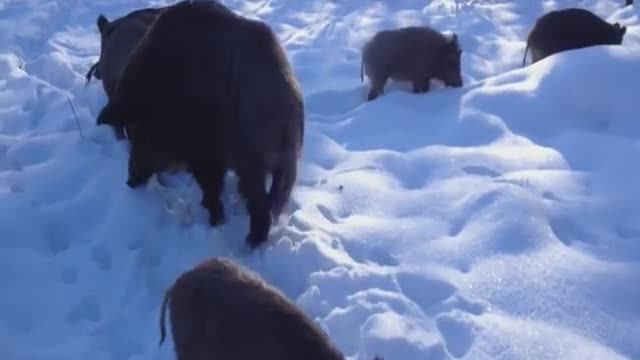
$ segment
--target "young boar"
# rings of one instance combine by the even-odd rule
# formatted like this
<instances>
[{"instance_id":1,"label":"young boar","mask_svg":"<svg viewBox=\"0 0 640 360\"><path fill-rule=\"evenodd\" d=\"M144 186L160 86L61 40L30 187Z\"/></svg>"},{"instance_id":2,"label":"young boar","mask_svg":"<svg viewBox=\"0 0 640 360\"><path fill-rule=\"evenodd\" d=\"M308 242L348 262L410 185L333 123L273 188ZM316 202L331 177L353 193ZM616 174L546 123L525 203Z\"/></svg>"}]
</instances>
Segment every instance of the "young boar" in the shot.
<instances>
[{"instance_id":1,"label":"young boar","mask_svg":"<svg viewBox=\"0 0 640 360\"><path fill-rule=\"evenodd\" d=\"M152 173L172 164L188 167L203 191L202 203L209 211L209 222L213 227L224 223L224 212L220 198L227 170L233 170L238 177L240 194L245 198L251 226L245 241L253 248L267 240L273 217L277 218L288 203L297 175L297 162L301 153L304 131L304 106L301 92L285 53L269 26L260 21L243 18L215 1L201 0L197 1L183 1L169 7L158 17L134 51L120 79L114 97L101 113L105 122L125 127L132 144L128 185L134 187L144 184ZM264 191L267 173L272 173L273 179L269 192Z\"/></svg>"},{"instance_id":2,"label":"young boar","mask_svg":"<svg viewBox=\"0 0 640 360\"><path fill-rule=\"evenodd\" d=\"M160 345L164 342L166 334L165 325L166 311L168 306L175 354L178 360L218 359L231 360L252 360L256 359L273 360L344 360L344 356L332 344L324 332L296 306L276 289L268 285L255 273L226 259L213 258L180 275L166 293L160 310Z\"/></svg>"},{"instance_id":3,"label":"young boar","mask_svg":"<svg viewBox=\"0 0 640 360\"><path fill-rule=\"evenodd\" d=\"M618 23L611 24L586 9L570 8L561 10L552 11L545 14L538 19L528 36L522 66L526 64L527 51L530 50L532 63L536 62L556 53L598 45L618 45L622 43L626 30L626 26L622 26Z\"/></svg>"},{"instance_id":4,"label":"young boar","mask_svg":"<svg viewBox=\"0 0 640 360\"><path fill-rule=\"evenodd\" d=\"M96 22L101 38L101 52L98 60L89 70L86 75L87 84L91 79L92 75L101 80L104 89L107 96L108 102L113 96L118 80L128 61L130 54L143 36L150 25L165 8L147 8L133 11L122 17L110 22L103 14L99 15ZM124 131L122 127L114 126L114 130L118 139L124 138ZM97 125L103 125L102 116L98 115Z\"/></svg>"},{"instance_id":5,"label":"young boar","mask_svg":"<svg viewBox=\"0 0 640 360\"><path fill-rule=\"evenodd\" d=\"M128 60L130 53L144 35L149 26L165 8L148 8L133 11L124 16L113 21L109 21L102 13L97 17L96 22L100 35L101 41L101 52L98 60L89 70L85 76L88 83L91 79L92 75L101 80L107 97L111 98L115 90L115 86Z\"/></svg>"},{"instance_id":6,"label":"young boar","mask_svg":"<svg viewBox=\"0 0 640 360\"><path fill-rule=\"evenodd\" d=\"M412 82L414 93L428 92L430 86L429 82L432 77L444 82L446 86L459 87L463 85L461 73L461 57L462 51L459 45L457 34L447 37L439 32L427 26L411 26L393 30L384 30L376 33L372 39L363 46L361 66L361 81L363 81L363 69L370 82L370 90L368 94L368 101L373 100L383 93L384 86L389 78L400 81L408 81Z\"/></svg>"}]
</instances>

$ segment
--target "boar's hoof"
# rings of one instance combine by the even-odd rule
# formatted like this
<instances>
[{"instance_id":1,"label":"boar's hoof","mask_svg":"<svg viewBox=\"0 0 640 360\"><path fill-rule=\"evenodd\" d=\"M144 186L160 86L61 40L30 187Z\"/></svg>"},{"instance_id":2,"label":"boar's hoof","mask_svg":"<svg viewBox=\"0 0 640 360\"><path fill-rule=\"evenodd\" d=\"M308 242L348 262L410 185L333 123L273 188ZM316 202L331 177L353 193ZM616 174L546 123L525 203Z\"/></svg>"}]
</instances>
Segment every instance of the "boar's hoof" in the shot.
<instances>
[{"instance_id":1,"label":"boar's hoof","mask_svg":"<svg viewBox=\"0 0 640 360\"><path fill-rule=\"evenodd\" d=\"M377 92L372 92L374 91L370 92L369 93L367 99L367 101L371 101L376 99L379 95Z\"/></svg>"},{"instance_id":2,"label":"boar's hoof","mask_svg":"<svg viewBox=\"0 0 640 360\"><path fill-rule=\"evenodd\" d=\"M132 189L140 186L146 183L149 178L150 177L139 177L135 178L129 177L126 183Z\"/></svg>"},{"instance_id":3,"label":"boar's hoof","mask_svg":"<svg viewBox=\"0 0 640 360\"><path fill-rule=\"evenodd\" d=\"M417 94L429 92L430 86L429 80L427 80L425 81L414 82L413 87L413 93Z\"/></svg>"},{"instance_id":4,"label":"boar's hoof","mask_svg":"<svg viewBox=\"0 0 640 360\"><path fill-rule=\"evenodd\" d=\"M246 242L250 249L253 250L257 248L268 240L268 233L262 234L259 235L251 232L247 235L246 240Z\"/></svg>"},{"instance_id":5,"label":"boar's hoof","mask_svg":"<svg viewBox=\"0 0 640 360\"><path fill-rule=\"evenodd\" d=\"M212 227L216 227L224 224L225 222L225 217L224 212L221 204L218 205L210 206L208 207L209 211L209 222Z\"/></svg>"},{"instance_id":6,"label":"boar's hoof","mask_svg":"<svg viewBox=\"0 0 640 360\"><path fill-rule=\"evenodd\" d=\"M209 223L212 227L216 227L225 223L225 217L223 205L220 200L209 200L204 195L201 201L201 205L209 211Z\"/></svg>"}]
</instances>

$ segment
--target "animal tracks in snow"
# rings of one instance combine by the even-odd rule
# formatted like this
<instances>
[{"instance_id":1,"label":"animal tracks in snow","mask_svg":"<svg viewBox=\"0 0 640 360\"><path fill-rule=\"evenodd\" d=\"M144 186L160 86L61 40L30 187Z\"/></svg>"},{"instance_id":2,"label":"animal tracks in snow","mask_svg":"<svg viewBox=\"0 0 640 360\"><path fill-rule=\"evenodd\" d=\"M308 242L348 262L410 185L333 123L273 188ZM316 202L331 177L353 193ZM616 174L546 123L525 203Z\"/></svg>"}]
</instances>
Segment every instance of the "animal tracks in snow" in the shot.
<instances>
[{"instance_id":1,"label":"animal tracks in snow","mask_svg":"<svg viewBox=\"0 0 640 360\"><path fill-rule=\"evenodd\" d=\"M436 322L438 329L444 340L445 346L449 354L453 355L456 358L461 358L466 356L472 346L475 339L475 332L471 323L465 319L463 315L462 315L457 312L440 315L436 317Z\"/></svg>"},{"instance_id":2,"label":"animal tracks in snow","mask_svg":"<svg viewBox=\"0 0 640 360\"><path fill-rule=\"evenodd\" d=\"M164 290L181 272L208 256L223 255L247 264L309 312L350 360L370 360L377 354L388 360L456 359L638 358L637 293L631 285L637 277L639 219L637 195L637 92L612 89L633 88L638 82L637 26L631 26L623 47L577 51L520 69L524 32L544 6L528 0L474 1L455 15L455 0L418 1L224 1L235 9L269 21L284 43L305 94L305 146L292 201L264 247L252 253L243 245L248 223L233 177L222 195L228 222L212 229L200 203L201 191L191 177L180 174L153 177L148 185L130 190L126 185L128 145L94 120L106 101L99 80L84 87L84 75L100 50L94 16L103 11L110 19L133 9L162 2L118 0L102 3L80 0L66 8L62 2L32 0L7 3L0 24L0 37L0 151L0 275L0 338L9 340L0 347L0 358L23 360L64 360L89 358L99 360L171 360L171 344L157 348L157 317ZM436 28L458 32L462 46L463 89L435 88L428 94L410 94L410 87L390 82L383 97L366 103L367 81L359 81L360 47L375 31L412 23L432 23ZM591 7L628 25L638 24L636 14L617 0L566 1ZM85 138L80 137L67 96L72 100ZM591 125L608 122L606 129Z\"/></svg>"},{"instance_id":3,"label":"animal tracks in snow","mask_svg":"<svg viewBox=\"0 0 640 360\"><path fill-rule=\"evenodd\" d=\"M76 324L83 321L89 321L95 323L99 322L101 319L101 315L100 300L94 295L89 295L83 297L76 303L71 306L66 316L66 320L71 324Z\"/></svg>"}]
</instances>

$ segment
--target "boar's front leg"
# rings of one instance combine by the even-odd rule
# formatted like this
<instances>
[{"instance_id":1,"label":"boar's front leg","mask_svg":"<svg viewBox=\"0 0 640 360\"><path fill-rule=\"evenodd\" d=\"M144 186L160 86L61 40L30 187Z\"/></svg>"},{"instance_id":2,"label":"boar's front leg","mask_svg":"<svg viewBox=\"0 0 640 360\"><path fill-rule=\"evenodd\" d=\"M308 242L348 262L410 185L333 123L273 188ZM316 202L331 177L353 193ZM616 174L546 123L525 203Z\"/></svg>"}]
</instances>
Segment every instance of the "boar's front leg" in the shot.
<instances>
[{"instance_id":1,"label":"boar's front leg","mask_svg":"<svg viewBox=\"0 0 640 360\"><path fill-rule=\"evenodd\" d=\"M117 123L115 119L116 115L114 113L114 105L109 101L101 110L98 116L96 121L97 125L112 125L115 135L118 140L121 140L125 138L124 129L123 125Z\"/></svg>"},{"instance_id":2,"label":"boar's front leg","mask_svg":"<svg viewBox=\"0 0 640 360\"><path fill-rule=\"evenodd\" d=\"M205 161L201 160L189 165L194 177L200 186L202 190L203 195L201 203L203 207L207 208L209 212L209 222L211 226L215 227L225 222L225 216L222 202L220 198L224 187L224 183L226 168L212 161Z\"/></svg>"},{"instance_id":3,"label":"boar's front leg","mask_svg":"<svg viewBox=\"0 0 640 360\"><path fill-rule=\"evenodd\" d=\"M128 169L128 179L126 183L130 188L134 188L144 184L150 179L154 172L152 168L150 167L148 162L149 160L143 157L140 147L136 141L132 145L130 154L129 158Z\"/></svg>"},{"instance_id":4,"label":"boar's front leg","mask_svg":"<svg viewBox=\"0 0 640 360\"><path fill-rule=\"evenodd\" d=\"M413 92L417 94L418 93L424 93L429 91L430 87L430 78L426 77L425 78L421 78L419 79L413 80Z\"/></svg>"},{"instance_id":5,"label":"boar's front leg","mask_svg":"<svg viewBox=\"0 0 640 360\"><path fill-rule=\"evenodd\" d=\"M370 81L371 85L370 86L370 90L368 94L367 101L371 101L375 99L384 93L384 88L388 80L389 75L385 74L378 74L376 73L371 75Z\"/></svg>"}]
</instances>

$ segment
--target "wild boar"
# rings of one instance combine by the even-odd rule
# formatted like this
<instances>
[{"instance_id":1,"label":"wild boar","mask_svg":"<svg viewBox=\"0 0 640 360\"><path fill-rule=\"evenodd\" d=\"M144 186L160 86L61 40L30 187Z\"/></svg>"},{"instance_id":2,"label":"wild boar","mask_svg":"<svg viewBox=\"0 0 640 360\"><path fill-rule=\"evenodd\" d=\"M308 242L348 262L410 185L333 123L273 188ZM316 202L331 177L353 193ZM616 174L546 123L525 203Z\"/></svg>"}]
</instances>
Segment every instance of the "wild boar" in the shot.
<instances>
[{"instance_id":1,"label":"wild boar","mask_svg":"<svg viewBox=\"0 0 640 360\"><path fill-rule=\"evenodd\" d=\"M265 283L259 275L232 261L218 257L204 261L192 269L181 274L166 292L160 309L160 346L164 342L166 335L165 325L167 307L169 308L170 326L177 360L219 359L232 360L251 360L255 359L276 360L344 360L343 354L332 345L327 335L302 311L277 290Z\"/></svg>"},{"instance_id":2,"label":"wild boar","mask_svg":"<svg viewBox=\"0 0 640 360\"><path fill-rule=\"evenodd\" d=\"M89 70L85 76L88 83L91 79L92 75L101 80L107 97L111 98L115 90L115 86L128 60L130 53L144 35L149 26L165 8L147 8L133 11L124 16L113 21L109 21L102 13L97 17L96 22L100 35L101 43L101 49L99 59Z\"/></svg>"},{"instance_id":3,"label":"wild boar","mask_svg":"<svg viewBox=\"0 0 640 360\"><path fill-rule=\"evenodd\" d=\"M627 28L617 23L612 24L604 20L588 10L577 8L569 8L560 10L550 11L539 18L528 36L522 66L526 64L527 52L530 48L532 64L556 53L598 45L621 45Z\"/></svg>"},{"instance_id":4,"label":"wild boar","mask_svg":"<svg viewBox=\"0 0 640 360\"><path fill-rule=\"evenodd\" d=\"M217 2L203 0L180 2L167 8L156 20L133 52L118 83L114 97L101 114L103 122L125 127L133 149L148 149L130 154L128 186L135 187L144 184L152 172L167 164L185 165L191 172L203 191L202 204L209 209L209 222L213 227L224 223L224 213L220 198L227 170L233 170L238 177L240 194L245 198L251 225L246 241L253 249L267 240L272 220L281 214L289 200L297 175L297 162L301 155L304 132L304 106L301 91L283 48L269 26L262 22L241 17ZM268 194L265 190L265 179L270 172L274 178Z\"/></svg>"},{"instance_id":5,"label":"wild boar","mask_svg":"<svg viewBox=\"0 0 640 360\"><path fill-rule=\"evenodd\" d=\"M427 26L411 26L392 30L384 30L377 33L363 46L360 75L363 82L363 69L370 82L370 89L367 99L371 101L383 93L384 87L388 79L412 82L414 93L420 93L427 92L430 87L429 81L433 78L443 81L446 86L459 87L463 85L461 73L461 57L462 51L459 45L457 34L448 37Z\"/></svg>"},{"instance_id":6,"label":"wild boar","mask_svg":"<svg viewBox=\"0 0 640 360\"><path fill-rule=\"evenodd\" d=\"M98 61L92 65L86 75L86 82L90 82L92 75L101 80L108 102L113 96L117 82L129 58L131 52L142 38L151 24L156 18L166 8L147 8L133 11L124 16L113 21L109 21L102 13L96 18L96 24L100 33L101 43L101 51ZM123 139L125 134L122 127L113 126L117 139ZM101 117L98 115L97 124L102 126Z\"/></svg>"}]
</instances>

